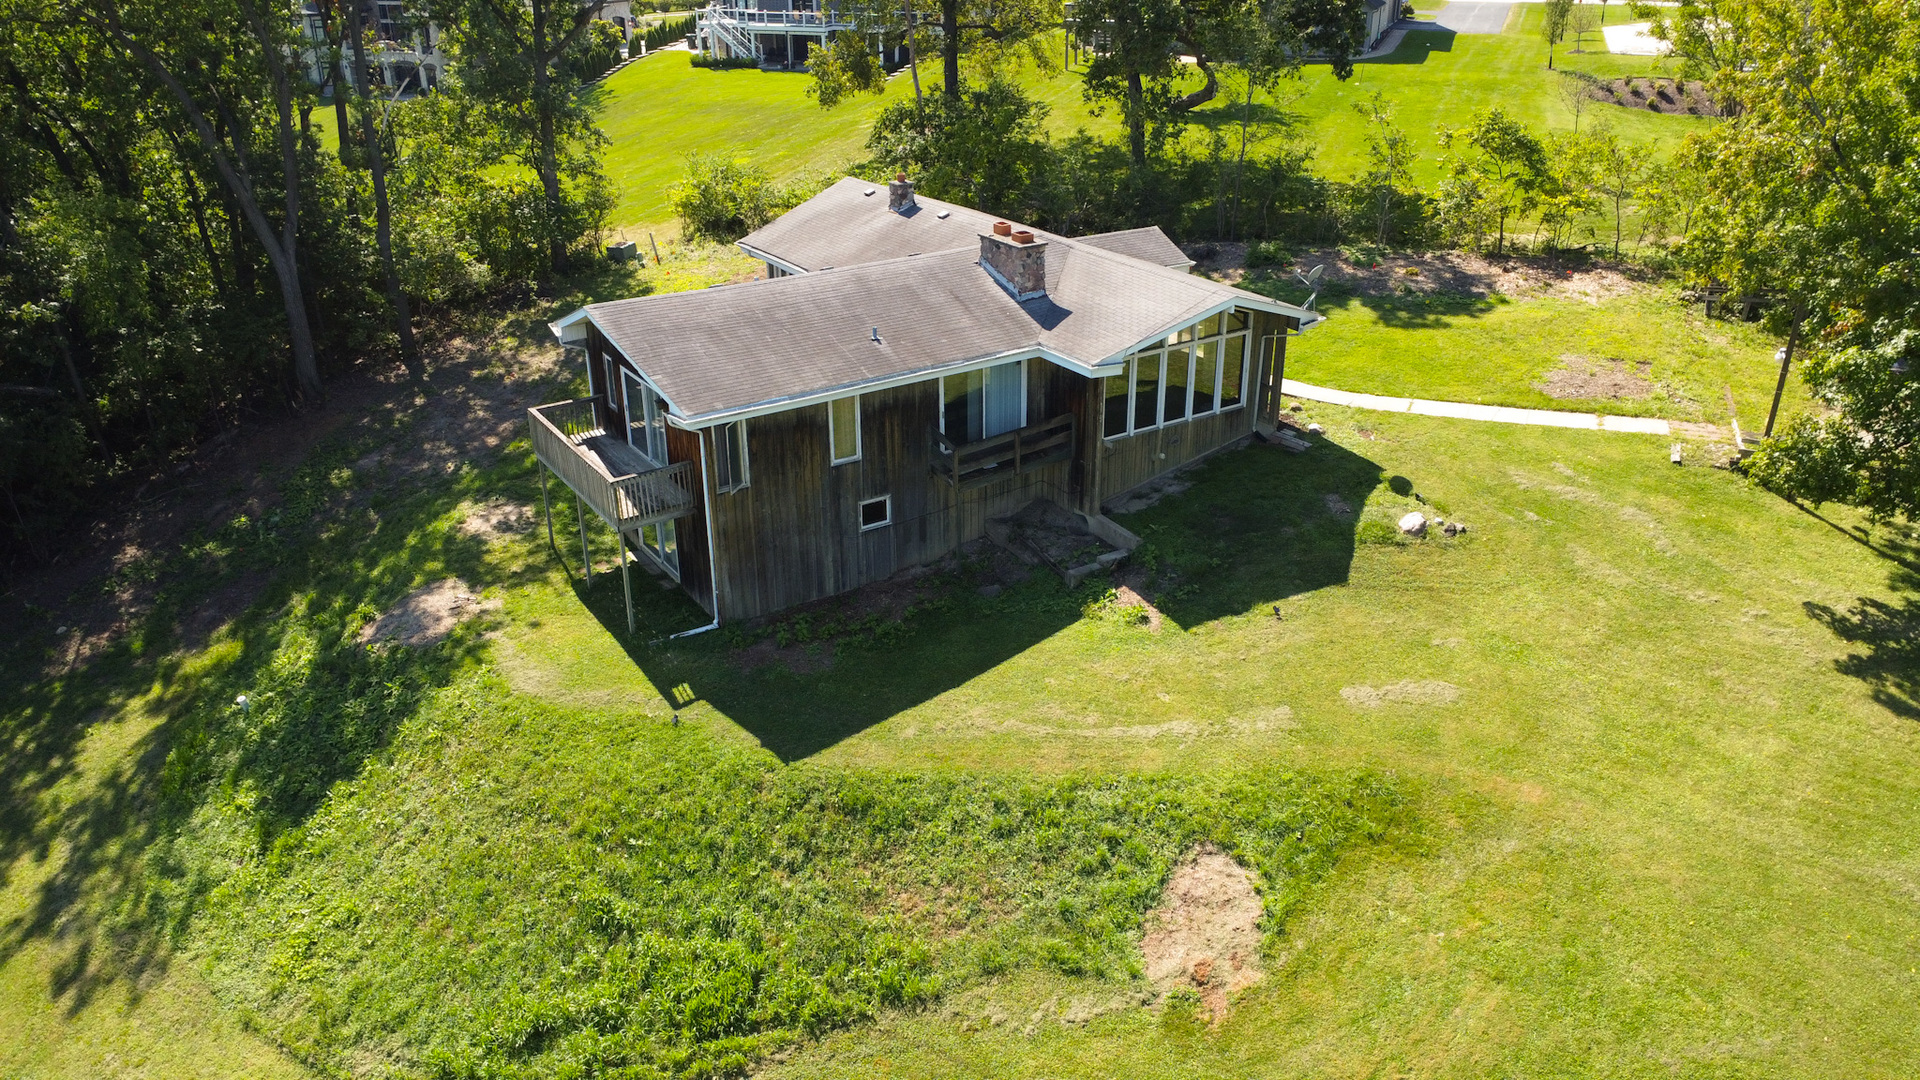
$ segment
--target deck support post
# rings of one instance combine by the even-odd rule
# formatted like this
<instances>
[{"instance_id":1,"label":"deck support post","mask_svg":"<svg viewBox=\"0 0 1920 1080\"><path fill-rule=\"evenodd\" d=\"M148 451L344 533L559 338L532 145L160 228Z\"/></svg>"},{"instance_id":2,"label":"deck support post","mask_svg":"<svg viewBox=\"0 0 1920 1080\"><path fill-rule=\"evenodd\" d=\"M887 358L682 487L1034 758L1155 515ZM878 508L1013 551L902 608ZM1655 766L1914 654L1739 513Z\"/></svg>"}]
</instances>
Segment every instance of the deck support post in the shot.
<instances>
[{"instance_id":1,"label":"deck support post","mask_svg":"<svg viewBox=\"0 0 1920 1080\"><path fill-rule=\"evenodd\" d=\"M576 505L583 556L583 586L591 586L591 563L586 530L584 500L576 491Z\"/></svg>"},{"instance_id":2,"label":"deck support post","mask_svg":"<svg viewBox=\"0 0 1920 1080\"><path fill-rule=\"evenodd\" d=\"M543 461L540 466L540 473L542 481L542 494L543 512L549 537L550 547L558 558L557 544L555 540L548 489L549 485L549 471Z\"/></svg>"},{"instance_id":3,"label":"deck support post","mask_svg":"<svg viewBox=\"0 0 1920 1080\"><path fill-rule=\"evenodd\" d=\"M626 607L628 636L632 638L636 630L630 575L628 563L628 554L625 534L616 529L616 537L620 551L623 586Z\"/></svg>"}]
</instances>

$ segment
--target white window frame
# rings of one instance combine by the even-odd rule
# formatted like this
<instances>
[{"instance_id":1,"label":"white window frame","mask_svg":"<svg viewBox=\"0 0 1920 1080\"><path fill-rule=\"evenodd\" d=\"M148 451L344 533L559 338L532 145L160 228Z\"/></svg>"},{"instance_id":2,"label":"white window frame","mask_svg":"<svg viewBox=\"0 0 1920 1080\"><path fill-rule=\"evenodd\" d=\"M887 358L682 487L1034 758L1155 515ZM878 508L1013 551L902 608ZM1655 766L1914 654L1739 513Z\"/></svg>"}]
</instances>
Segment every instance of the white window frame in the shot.
<instances>
[{"instance_id":1,"label":"white window frame","mask_svg":"<svg viewBox=\"0 0 1920 1080\"><path fill-rule=\"evenodd\" d=\"M1253 336L1250 318L1246 329L1228 329L1228 318L1234 310L1217 313L1220 328L1213 335L1182 338L1183 333L1196 329L1198 322L1177 329L1152 348L1142 350L1127 357L1116 374L1108 377L1122 379L1127 388L1126 427L1123 431L1102 433L1105 439L1111 440L1226 413L1245 407L1250 373ZM1182 417L1169 421L1165 415L1168 349L1186 349L1188 361L1187 409ZM1199 349L1208 342L1219 345L1214 374L1213 408L1197 414L1193 410L1192 376L1197 367ZM1144 425L1137 423L1137 379L1142 362L1159 372L1154 403L1154 423ZM1224 408L1219 405L1227 362L1227 346L1237 336L1242 339L1239 394L1235 403Z\"/></svg>"},{"instance_id":2,"label":"white window frame","mask_svg":"<svg viewBox=\"0 0 1920 1080\"><path fill-rule=\"evenodd\" d=\"M945 427L946 402L944 384L947 378L968 374L975 370L984 371L990 368L1003 366L1007 363L1018 364L1020 374L1019 404L1020 412L1020 422L1015 431L1029 426L1029 360L1022 359L962 372L955 372L933 379L936 394L938 431L943 435L949 434ZM987 436L984 438L994 438L999 436Z\"/></svg>"},{"instance_id":3,"label":"white window frame","mask_svg":"<svg viewBox=\"0 0 1920 1080\"><path fill-rule=\"evenodd\" d=\"M715 488L717 493L726 494L739 491L750 486L750 468L749 447L745 418L718 424L712 428L716 465ZM727 429L737 427L739 434L739 475L733 484L723 486L717 473L722 451L721 441Z\"/></svg>"},{"instance_id":4,"label":"white window frame","mask_svg":"<svg viewBox=\"0 0 1920 1080\"><path fill-rule=\"evenodd\" d=\"M860 395L856 394L846 397L830 400L827 404L830 465L837 466L859 461L863 454L863 439ZM853 432L854 443L852 455L844 458L833 456L837 442L834 415L834 407L838 402L852 400L854 417Z\"/></svg>"},{"instance_id":5,"label":"white window frame","mask_svg":"<svg viewBox=\"0 0 1920 1080\"><path fill-rule=\"evenodd\" d=\"M886 494L874 498L863 500L858 504L858 512L859 531L864 533L887 527L893 523L891 511L891 494ZM883 504L884 511L884 519L876 523L868 524L864 521L866 507L875 503Z\"/></svg>"}]
</instances>

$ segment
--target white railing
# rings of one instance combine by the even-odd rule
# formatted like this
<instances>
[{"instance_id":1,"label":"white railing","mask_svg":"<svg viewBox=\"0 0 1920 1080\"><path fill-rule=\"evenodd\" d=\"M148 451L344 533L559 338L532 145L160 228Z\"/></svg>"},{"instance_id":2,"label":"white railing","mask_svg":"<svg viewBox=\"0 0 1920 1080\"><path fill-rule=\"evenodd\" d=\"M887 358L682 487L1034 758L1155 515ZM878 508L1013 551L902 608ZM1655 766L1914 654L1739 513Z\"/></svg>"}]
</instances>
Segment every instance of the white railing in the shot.
<instances>
[{"instance_id":1,"label":"white railing","mask_svg":"<svg viewBox=\"0 0 1920 1080\"><path fill-rule=\"evenodd\" d=\"M583 444L587 439L602 435L591 399L577 399L528 409L531 441L537 457L607 523L622 532L686 515L696 506L698 478L694 462L684 461L648 471L617 476L608 472L600 457Z\"/></svg>"},{"instance_id":2,"label":"white railing","mask_svg":"<svg viewBox=\"0 0 1920 1080\"><path fill-rule=\"evenodd\" d=\"M786 29L798 28L833 31L856 28L851 20L840 18L837 12L774 11L713 5L706 9L715 24L749 28Z\"/></svg>"}]
</instances>

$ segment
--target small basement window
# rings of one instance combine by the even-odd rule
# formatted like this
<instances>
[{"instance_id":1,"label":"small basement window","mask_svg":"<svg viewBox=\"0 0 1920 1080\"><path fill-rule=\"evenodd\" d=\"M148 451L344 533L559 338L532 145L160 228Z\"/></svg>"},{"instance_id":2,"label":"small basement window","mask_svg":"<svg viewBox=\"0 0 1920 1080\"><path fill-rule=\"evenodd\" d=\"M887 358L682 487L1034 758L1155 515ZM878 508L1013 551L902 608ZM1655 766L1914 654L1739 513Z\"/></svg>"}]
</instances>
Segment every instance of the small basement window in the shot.
<instances>
[{"instance_id":1,"label":"small basement window","mask_svg":"<svg viewBox=\"0 0 1920 1080\"><path fill-rule=\"evenodd\" d=\"M882 496L861 503L859 507L860 527L862 532L886 526L891 523L891 507L890 496Z\"/></svg>"}]
</instances>

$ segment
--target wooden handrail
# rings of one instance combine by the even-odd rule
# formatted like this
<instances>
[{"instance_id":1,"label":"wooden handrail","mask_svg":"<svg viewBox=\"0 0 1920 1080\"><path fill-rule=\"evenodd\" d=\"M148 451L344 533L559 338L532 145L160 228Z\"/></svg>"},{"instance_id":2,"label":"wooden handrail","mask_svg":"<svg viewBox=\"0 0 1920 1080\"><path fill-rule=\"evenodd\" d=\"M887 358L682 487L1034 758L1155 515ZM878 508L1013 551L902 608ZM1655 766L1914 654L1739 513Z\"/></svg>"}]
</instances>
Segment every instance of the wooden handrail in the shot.
<instances>
[{"instance_id":1,"label":"wooden handrail","mask_svg":"<svg viewBox=\"0 0 1920 1080\"><path fill-rule=\"evenodd\" d=\"M531 442L537 457L604 520L622 532L686 514L695 505L698 480L694 462L682 461L657 469L618 476L611 475L597 455L582 445L585 439L602 433L595 423L592 399L581 399L530 408L528 412Z\"/></svg>"},{"instance_id":2,"label":"wooden handrail","mask_svg":"<svg viewBox=\"0 0 1920 1080\"><path fill-rule=\"evenodd\" d=\"M956 486L985 482L999 476L1016 475L1072 456L1076 421L1073 413L1063 413L1038 423L968 444L957 444L936 428L932 430L934 453L933 471ZM1011 465L1011 471L1003 471L1001 467Z\"/></svg>"}]
</instances>

